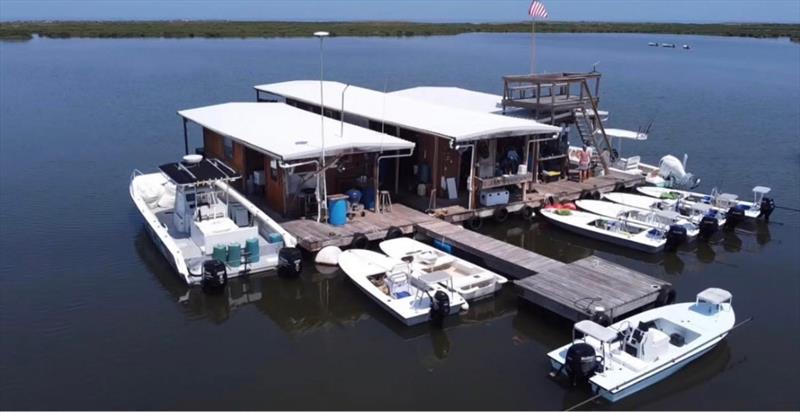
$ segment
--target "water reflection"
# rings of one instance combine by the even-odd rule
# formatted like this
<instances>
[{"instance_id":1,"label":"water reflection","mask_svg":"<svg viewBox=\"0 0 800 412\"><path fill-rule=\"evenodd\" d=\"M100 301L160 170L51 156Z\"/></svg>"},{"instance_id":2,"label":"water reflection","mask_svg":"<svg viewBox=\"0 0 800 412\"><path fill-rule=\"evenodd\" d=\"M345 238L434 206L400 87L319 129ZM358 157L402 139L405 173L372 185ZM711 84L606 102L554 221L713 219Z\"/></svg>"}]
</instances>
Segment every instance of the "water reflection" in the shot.
<instances>
[{"instance_id":1,"label":"water reflection","mask_svg":"<svg viewBox=\"0 0 800 412\"><path fill-rule=\"evenodd\" d=\"M762 221L747 221L735 229L722 229L709 240L698 239L680 246L676 251L651 254L644 253L586 237L563 230L544 221L527 222L517 218L502 224L492 222L483 226L479 231L489 236L563 262L572 262L592 255L598 252L623 257L644 263L661 266L666 274L674 275L683 274L687 266L686 258L693 257L703 263L711 263L715 261L719 252L738 253L743 251L749 238L753 238L756 244L763 246L771 240L769 225Z\"/></svg>"},{"instance_id":2,"label":"water reflection","mask_svg":"<svg viewBox=\"0 0 800 412\"><path fill-rule=\"evenodd\" d=\"M219 293L209 294L197 287L187 287L179 278L142 229L134 241L137 254L165 291L194 319L207 319L215 323L222 323L231 317L237 308L246 305L252 305L265 315L283 331L290 334L306 334L323 328L350 326L365 319L373 319L384 326L402 340L409 341L424 339L430 341L432 352L437 359L444 359L450 351L450 341L446 332L451 329L484 323L516 312L515 295L508 287L494 298L472 303L469 311L456 318L448 318L441 328L425 324L408 327L381 308L365 295L336 267L317 265L306 260L302 274L296 278L285 278L274 276L273 272L230 279L226 288Z\"/></svg>"}]
</instances>

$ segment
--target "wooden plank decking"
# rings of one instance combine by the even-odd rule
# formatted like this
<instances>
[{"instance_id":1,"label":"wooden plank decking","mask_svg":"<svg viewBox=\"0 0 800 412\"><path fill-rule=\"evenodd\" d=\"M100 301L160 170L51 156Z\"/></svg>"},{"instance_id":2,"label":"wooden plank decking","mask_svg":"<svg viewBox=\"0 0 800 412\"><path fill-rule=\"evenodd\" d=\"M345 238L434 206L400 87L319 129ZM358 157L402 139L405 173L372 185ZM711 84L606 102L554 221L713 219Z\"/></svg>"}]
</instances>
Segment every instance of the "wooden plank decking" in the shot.
<instances>
[{"instance_id":1,"label":"wooden plank decking","mask_svg":"<svg viewBox=\"0 0 800 412\"><path fill-rule=\"evenodd\" d=\"M299 246L308 251L315 252L326 246L332 245L337 246L348 246L356 233L362 233L370 240L383 239L391 227L397 227L405 234L413 233L415 224L432 221L437 219L422 212L410 208L401 204L394 203L391 211L380 213L366 211L363 217L357 217L343 226L335 226L325 223L321 223L311 219L299 219L286 222L281 224L286 230L297 238Z\"/></svg>"},{"instance_id":2,"label":"wooden plank decking","mask_svg":"<svg viewBox=\"0 0 800 412\"><path fill-rule=\"evenodd\" d=\"M608 175L589 178L583 182L579 182L567 180L560 180L552 182L529 184L534 191L527 193L524 199L511 202L502 206L512 213L520 210L525 206L536 208L542 207L547 198L551 196L558 202L576 200L595 191L602 193L610 192L622 187L627 188L636 186L644 183L644 176L625 173L611 170ZM500 206L484 207L478 207L473 211L457 205L434 209L434 215L450 222L462 222L474 216L484 217L491 217Z\"/></svg>"},{"instance_id":3,"label":"wooden plank decking","mask_svg":"<svg viewBox=\"0 0 800 412\"><path fill-rule=\"evenodd\" d=\"M592 314L594 307L599 305L605 308L607 314L614 320L627 313L654 303L663 287L669 287L669 283L594 256L591 256L571 263L550 267L534 276L514 282L522 291L522 297L527 300L573 320L589 318Z\"/></svg>"},{"instance_id":4,"label":"wooden plank decking","mask_svg":"<svg viewBox=\"0 0 800 412\"><path fill-rule=\"evenodd\" d=\"M662 287L669 286L669 283L594 256L589 257L567 264L510 244L489 237L448 222L439 220L416 224L417 231L434 239L439 239L484 260L489 267L517 279L514 283L520 287L523 298L569 319L576 320L590 317L595 306L601 305L612 319L648 305L655 301Z\"/></svg>"},{"instance_id":5,"label":"wooden plank decking","mask_svg":"<svg viewBox=\"0 0 800 412\"><path fill-rule=\"evenodd\" d=\"M468 230L461 226L439 220L416 224L417 231L434 239L438 239L450 244L459 249L465 251L483 259L492 267L503 272L511 277L519 279L535 274L550 267L564 265L560 262L499 240Z\"/></svg>"}]
</instances>

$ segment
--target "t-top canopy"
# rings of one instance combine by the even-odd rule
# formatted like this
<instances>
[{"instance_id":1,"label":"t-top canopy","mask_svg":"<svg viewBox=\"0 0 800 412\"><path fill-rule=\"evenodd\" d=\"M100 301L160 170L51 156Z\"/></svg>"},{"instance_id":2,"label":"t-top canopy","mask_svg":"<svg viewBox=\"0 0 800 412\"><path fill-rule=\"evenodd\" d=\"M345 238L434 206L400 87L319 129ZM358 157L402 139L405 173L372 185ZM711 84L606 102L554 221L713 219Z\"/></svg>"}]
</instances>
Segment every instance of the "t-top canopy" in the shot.
<instances>
[{"instance_id":1,"label":"t-top canopy","mask_svg":"<svg viewBox=\"0 0 800 412\"><path fill-rule=\"evenodd\" d=\"M344 92L344 111L370 120L387 123L418 132L431 134L452 139L458 142L504 137L559 133L560 128L542 124L535 121L466 110L441 104L434 100L414 99L355 86L346 87L343 83L327 81L323 85L325 108L341 111L342 107L342 96ZM314 105L320 105L320 82L307 80L267 84L255 86L256 90Z\"/></svg>"},{"instance_id":2,"label":"t-top canopy","mask_svg":"<svg viewBox=\"0 0 800 412\"><path fill-rule=\"evenodd\" d=\"M234 180L240 178L236 171L216 159L203 159L199 162L195 163L178 162L166 164L159 166L159 169L171 180L177 185L192 185L200 183L211 182L222 180Z\"/></svg>"},{"instance_id":3,"label":"t-top canopy","mask_svg":"<svg viewBox=\"0 0 800 412\"><path fill-rule=\"evenodd\" d=\"M579 332L592 337L604 343L612 342L617 337L617 333L613 330L598 324L590 320L583 320L574 324L574 329Z\"/></svg>"},{"instance_id":4,"label":"t-top canopy","mask_svg":"<svg viewBox=\"0 0 800 412\"><path fill-rule=\"evenodd\" d=\"M320 157L323 149L323 136L321 130L320 115L293 107L283 103L235 102L179 111L179 115L203 127L230 138L246 146L285 161ZM413 143L395 137L357 126L345 123L341 134L339 121L325 117L324 122L324 149L326 157L345 153L374 152L413 149Z\"/></svg>"},{"instance_id":5,"label":"t-top canopy","mask_svg":"<svg viewBox=\"0 0 800 412\"><path fill-rule=\"evenodd\" d=\"M707 288L701 292L697 295L697 299L713 304L719 305L720 304L732 300L732 295L729 291L719 288Z\"/></svg>"}]
</instances>

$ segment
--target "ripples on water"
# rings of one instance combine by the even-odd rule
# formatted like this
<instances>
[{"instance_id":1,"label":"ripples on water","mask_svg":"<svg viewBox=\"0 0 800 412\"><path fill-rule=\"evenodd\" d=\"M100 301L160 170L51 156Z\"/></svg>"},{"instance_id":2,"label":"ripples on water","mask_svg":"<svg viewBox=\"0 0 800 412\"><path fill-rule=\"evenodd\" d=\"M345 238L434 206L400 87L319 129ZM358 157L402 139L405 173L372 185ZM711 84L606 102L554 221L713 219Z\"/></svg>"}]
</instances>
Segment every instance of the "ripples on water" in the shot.
<instances>
[{"instance_id":1,"label":"ripples on water","mask_svg":"<svg viewBox=\"0 0 800 412\"><path fill-rule=\"evenodd\" d=\"M234 100L253 101L252 84L317 77L318 44L311 39L239 40L43 40L0 44L0 370L2 408L155 409L562 409L589 397L589 393L547 380L546 352L570 339L570 323L534 306L520 302L509 286L494 299L473 305L469 313L438 331L425 325L407 328L376 306L337 270L320 270L309 262L299 279L259 276L233 281L221 295L209 295L183 285L147 237L127 193L131 169L149 170L182 154L181 124L176 110ZM771 185L779 205L800 206L800 47L787 41L642 35L542 35L537 39L538 67L550 71L584 71L600 60L602 108L612 111L611 125L631 129L655 120L650 141L624 146L653 164L664 153L689 153L689 169L703 178L705 191L714 186L749 197L752 185ZM708 285L731 289L739 316L757 319L669 380L613 406L598 404L597 408L650 409L800 409L794 393L800 300L799 215L778 209L771 224L748 224L734 232L718 233L711 242L684 246L676 254L644 255L579 237L542 223L510 219L505 224L484 224L482 232L566 262L594 254L672 282L685 300ZM527 35L468 35L449 37L381 39L336 38L326 43L326 77L374 88L391 90L420 85L452 85L499 93L501 75L526 72L530 42ZM646 47L648 40L692 44L691 52ZM191 129L193 146L200 143L198 130Z\"/></svg>"}]
</instances>

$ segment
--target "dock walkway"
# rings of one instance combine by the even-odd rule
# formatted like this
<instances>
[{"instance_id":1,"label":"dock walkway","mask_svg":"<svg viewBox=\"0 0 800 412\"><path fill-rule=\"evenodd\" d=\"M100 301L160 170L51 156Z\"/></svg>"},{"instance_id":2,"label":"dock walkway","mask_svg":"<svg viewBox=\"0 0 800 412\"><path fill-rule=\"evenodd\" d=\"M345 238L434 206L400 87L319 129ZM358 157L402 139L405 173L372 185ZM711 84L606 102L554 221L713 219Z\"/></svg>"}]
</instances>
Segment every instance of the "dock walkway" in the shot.
<instances>
[{"instance_id":1,"label":"dock walkway","mask_svg":"<svg viewBox=\"0 0 800 412\"><path fill-rule=\"evenodd\" d=\"M390 211L379 213L365 210L365 215L357 217L343 226L335 226L325 223L321 223L311 219L297 219L282 223L283 228L297 238L299 246L308 251L315 252L326 246L349 246L356 234L363 234L371 241L384 239L391 228L396 227L406 234L412 234L415 230L414 225L421 223L439 220L434 217L395 202Z\"/></svg>"},{"instance_id":2,"label":"dock walkway","mask_svg":"<svg viewBox=\"0 0 800 412\"><path fill-rule=\"evenodd\" d=\"M530 251L467 229L462 226L439 220L416 224L417 231L433 239L437 239L452 245L456 248L481 258L494 268L516 279L524 278L540 272L550 267L565 265L558 261Z\"/></svg>"},{"instance_id":3,"label":"dock walkway","mask_svg":"<svg viewBox=\"0 0 800 412\"><path fill-rule=\"evenodd\" d=\"M537 208L543 207L550 196L557 202L573 201L596 192L600 194L637 186L643 184L645 180L644 176L637 174L632 174L611 170L607 175L592 177L582 182L567 180L562 180L551 182L531 183L530 186L534 191L527 193L524 198L513 201L503 206L510 212L516 212L527 206ZM474 210L469 210L459 205L454 205L433 210L434 215L450 222L462 222L468 220L474 216L484 218L493 216L498 206L484 207L479 207Z\"/></svg>"},{"instance_id":4,"label":"dock walkway","mask_svg":"<svg viewBox=\"0 0 800 412\"><path fill-rule=\"evenodd\" d=\"M569 319L577 320L591 317L596 306L602 306L608 316L614 319L634 310L647 306L655 302L662 288L671 287L669 283L594 256L589 257L570 263L564 263L466 229L461 226L439 220L417 224L415 230L434 239L438 239L484 260L489 267L516 279L515 283L522 291L523 298Z\"/></svg>"}]
</instances>

